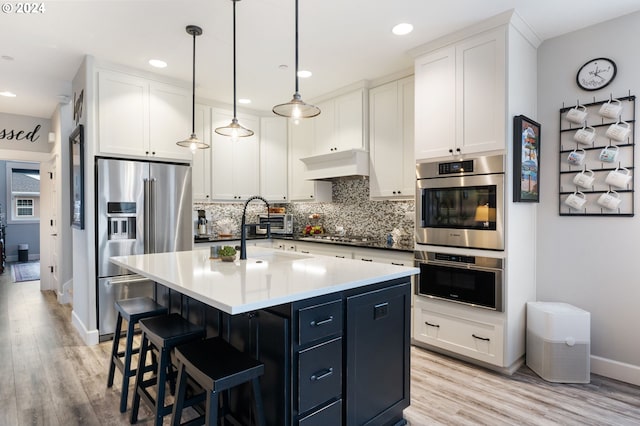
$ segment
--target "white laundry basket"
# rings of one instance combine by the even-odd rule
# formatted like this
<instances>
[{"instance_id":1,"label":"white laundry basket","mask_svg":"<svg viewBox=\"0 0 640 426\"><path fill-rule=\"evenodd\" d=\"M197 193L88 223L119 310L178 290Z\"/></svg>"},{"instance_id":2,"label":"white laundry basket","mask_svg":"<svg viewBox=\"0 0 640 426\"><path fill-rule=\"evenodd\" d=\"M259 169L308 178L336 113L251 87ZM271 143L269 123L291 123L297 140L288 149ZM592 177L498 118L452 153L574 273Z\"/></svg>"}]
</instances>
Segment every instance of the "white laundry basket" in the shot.
<instances>
[{"instance_id":1,"label":"white laundry basket","mask_svg":"<svg viewBox=\"0 0 640 426\"><path fill-rule=\"evenodd\" d=\"M526 364L541 377L549 382L572 383L590 383L590 313L569 304L556 302L527 302Z\"/></svg>"}]
</instances>

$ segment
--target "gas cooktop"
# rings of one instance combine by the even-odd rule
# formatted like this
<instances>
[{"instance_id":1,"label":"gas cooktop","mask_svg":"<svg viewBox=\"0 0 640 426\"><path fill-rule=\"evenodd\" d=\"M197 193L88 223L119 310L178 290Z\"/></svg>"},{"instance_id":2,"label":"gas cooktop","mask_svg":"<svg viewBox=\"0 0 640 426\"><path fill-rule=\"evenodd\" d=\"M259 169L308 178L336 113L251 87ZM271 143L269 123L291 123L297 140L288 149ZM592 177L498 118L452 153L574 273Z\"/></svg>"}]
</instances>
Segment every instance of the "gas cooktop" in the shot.
<instances>
[{"instance_id":1,"label":"gas cooktop","mask_svg":"<svg viewBox=\"0 0 640 426\"><path fill-rule=\"evenodd\" d=\"M368 246L375 245L375 242L371 238L365 237L348 235L326 234L316 234L318 235L306 236L299 239L303 240L314 241L332 243L340 243L356 245L363 246Z\"/></svg>"}]
</instances>

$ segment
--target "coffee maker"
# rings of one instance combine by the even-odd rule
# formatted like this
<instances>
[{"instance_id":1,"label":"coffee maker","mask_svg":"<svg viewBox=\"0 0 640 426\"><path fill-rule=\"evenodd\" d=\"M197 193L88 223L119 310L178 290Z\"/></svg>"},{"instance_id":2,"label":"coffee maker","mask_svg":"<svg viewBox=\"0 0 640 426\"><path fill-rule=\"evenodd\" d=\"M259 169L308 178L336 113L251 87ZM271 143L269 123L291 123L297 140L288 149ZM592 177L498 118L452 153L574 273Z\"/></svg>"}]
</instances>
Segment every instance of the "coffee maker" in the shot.
<instances>
[{"instance_id":1,"label":"coffee maker","mask_svg":"<svg viewBox=\"0 0 640 426\"><path fill-rule=\"evenodd\" d=\"M206 211L204 210L198 210L198 235L206 235L207 233L207 226Z\"/></svg>"}]
</instances>

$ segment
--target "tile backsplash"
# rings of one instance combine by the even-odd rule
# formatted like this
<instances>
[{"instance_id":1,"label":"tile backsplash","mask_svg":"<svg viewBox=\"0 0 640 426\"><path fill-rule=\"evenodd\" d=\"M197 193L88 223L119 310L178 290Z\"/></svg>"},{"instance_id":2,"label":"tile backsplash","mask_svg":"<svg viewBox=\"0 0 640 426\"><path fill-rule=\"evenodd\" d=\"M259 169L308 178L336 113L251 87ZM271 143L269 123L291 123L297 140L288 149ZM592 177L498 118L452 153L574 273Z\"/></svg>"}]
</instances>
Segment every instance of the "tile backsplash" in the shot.
<instances>
[{"instance_id":1,"label":"tile backsplash","mask_svg":"<svg viewBox=\"0 0 640 426\"><path fill-rule=\"evenodd\" d=\"M397 201L372 201L369 197L369 178L357 178L341 178L332 182L333 203L305 202L295 202L273 205L286 207L287 212L294 215L295 234L301 234L306 225L321 225L326 233L335 233L337 227L342 226L347 235L362 236L378 240L385 241L387 236L393 229L401 230L403 239L413 240L414 231L415 205L413 200ZM239 229L244 203L201 203L194 203L194 221L197 216L197 210L202 209L206 211L208 220L212 225L213 232L218 233L215 223L224 218L230 218L236 225L235 233L239 234ZM247 223L255 223L257 219L256 215L266 211L264 204L259 201L254 201L247 206ZM319 219L310 219L311 214L320 214Z\"/></svg>"}]
</instances>

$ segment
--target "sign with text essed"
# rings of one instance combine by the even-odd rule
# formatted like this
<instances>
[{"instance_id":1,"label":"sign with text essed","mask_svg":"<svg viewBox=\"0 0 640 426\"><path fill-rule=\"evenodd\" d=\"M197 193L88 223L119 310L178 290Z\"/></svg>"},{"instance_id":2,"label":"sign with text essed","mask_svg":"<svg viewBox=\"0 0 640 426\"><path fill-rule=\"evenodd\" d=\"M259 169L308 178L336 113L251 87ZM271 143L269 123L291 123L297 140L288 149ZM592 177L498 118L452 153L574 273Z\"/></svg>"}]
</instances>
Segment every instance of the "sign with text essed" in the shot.
<instances>
[{"instance_id":1,"label":"sign with text essed","mask_svg":"<svg viewBox=\"0 0 640 426\"><path fill-rule=\"evenodd\" d=\"M514 202L539 202L539 178L540 132L541 128L540 124L530 119L523 115L514 116L514 142L513 140L514 164L513 172L514 180Z\"/></svg>"},{"instance_id":2,"label":"sign with text essed","mask_svg":"<svg viewBox=\"0 0 640 426\"><path fill-rule=\"evenodd\" d=\"M48 143L48 136L51 127L50 120L32 117L9 114L0 113L0 149L15 150L35 152L50 152L53 145Z\"/></svg>"}]
</instances>

